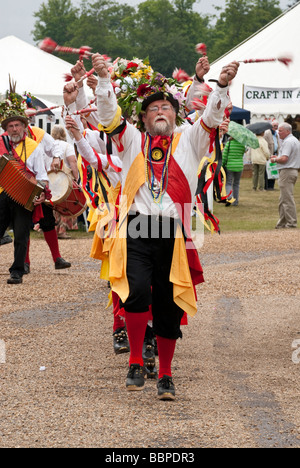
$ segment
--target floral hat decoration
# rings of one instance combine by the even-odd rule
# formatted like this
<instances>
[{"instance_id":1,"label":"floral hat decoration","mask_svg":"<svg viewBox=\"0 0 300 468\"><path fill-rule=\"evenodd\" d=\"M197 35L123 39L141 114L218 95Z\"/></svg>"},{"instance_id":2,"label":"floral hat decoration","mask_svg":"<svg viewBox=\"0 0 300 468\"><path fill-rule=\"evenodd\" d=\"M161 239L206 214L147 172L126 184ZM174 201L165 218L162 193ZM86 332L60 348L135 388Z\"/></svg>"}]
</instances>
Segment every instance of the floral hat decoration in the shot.
<instances>
[{"instance_id":1,"label":"floral hat decoration","mask_svg":"<svg viewBox=\"0 0 300 468\"><path fill-rule=\"evenodd\" d=\"M9 122L16 120L23 122L27 127L29 122L27 117L26 112L32 101L32 96L28 93L26 93L22 96L16 93L16 82L12 81L9 75L9 89L6 93L6 97L0 104L0 123L2 127L5 131Z\"/></svg>"},{"instance_id":2,"label":"floral hat decoration","mask_svg":"<svg viewBox=\"0 0 300 468\"><path fill-rule=\"evenodd\" d=\"M118 99L118 103L121 108L124 115L129 117L134 124L142 131L144 130L144 125L141 117L148 105L157 100L165 99L171 102L177 113L176 123L179 127L183 122L185 97L182 85L175 78L167 78L161 74L153 70L149 63L149 59L143 60L137 59L129 60L117 58L110 69L111 76L115 90Z\"/></svg>"}]
</instances>

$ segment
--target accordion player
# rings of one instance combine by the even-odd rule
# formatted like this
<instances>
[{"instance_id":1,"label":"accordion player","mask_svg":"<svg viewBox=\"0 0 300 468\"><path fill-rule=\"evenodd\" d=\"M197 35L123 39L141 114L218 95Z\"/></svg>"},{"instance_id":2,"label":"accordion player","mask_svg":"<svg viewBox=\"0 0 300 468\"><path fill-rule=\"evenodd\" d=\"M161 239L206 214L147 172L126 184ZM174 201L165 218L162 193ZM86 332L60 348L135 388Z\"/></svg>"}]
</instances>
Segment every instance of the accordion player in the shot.
<instances>
[{"instance_id":1,"label":"accordion player","mask_svg":"<svg viewBox=\"0 0 300 468\"><path fill-rule=\"evenodd\" d=\"M23 117L16 116L6 120L2 125L5 131L0 137L0 239L8 228L12 227L14 234L14 261L9 270L11 274L7 284L18 284L22 283L22 279L25 272L24 266L25 260L32 222L33 210L35 205L43 202L45 198L43 188L48 181L48 178L44 162L44 154L41 148L35 141L27 137L26 130L27 125Z\"/></svg>"}]
</instances>

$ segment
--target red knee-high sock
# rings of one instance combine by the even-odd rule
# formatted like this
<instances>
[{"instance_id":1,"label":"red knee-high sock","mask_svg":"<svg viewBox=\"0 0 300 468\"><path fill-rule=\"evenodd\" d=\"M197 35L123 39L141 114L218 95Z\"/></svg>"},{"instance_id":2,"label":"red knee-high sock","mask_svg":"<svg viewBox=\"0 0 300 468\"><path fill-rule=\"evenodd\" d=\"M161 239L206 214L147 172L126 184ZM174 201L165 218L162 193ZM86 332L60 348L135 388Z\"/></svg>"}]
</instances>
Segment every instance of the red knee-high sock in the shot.
<instances>
[{"instance_id":1,"label":"red knee-high sock","mask_svg":"<svg viewBox=\"0 0 300 468\"><path fill-rule=\"evenodd\" d=\"M119 297L114 291L112 291L113 311L114 319L113 328L113 332L114 332L120 328L124 328L125 327L125 323L122 319L119 314L120 310Z\"/></svg>"},{"instance_id":2,"label":"red knee-high sock","mask_svg":"<svg viewBox=\"0 0 300 468\"><path fill-rule=\"evenodd\" d=\"M26 254L25 263L30 265L30 259L29 255L30 249L30 239L29 239L27 247L27 252Z\"/></svg>"},{"instance_id":3,"label":"red knee-high sock","mask_svg":"<svg viewBox=\"0 0 300 468\"><path fill-rule=\"evenodd\" d=\"M176 340L169 339L157 336L157 341L159 360L159 378L161 378L165 375L172 377L172 372L171 368L172 362L174 356L176 345Z\"/></svg>"},{"instance_id":4,"label":"red knee-high sock","mask_svg":"<svg viewBox=\"0 0 300 468\"><path fill-rule=\"evenodd\" d=\"M143 345L147 325L149 317L149 312L137 313L130 313L126 311L125 316L127 331L130 347L130 351L129 366L132 364L139 364L143 367L143 359L142 355Z\"/></svg>"},{"instance_id":5,"label":"red knee-high sock","mask_svg":"<svg viewBox=\"0 0 300 468\"><path fill-rule=\"evenodd\" d=\"M52 229L54 230L48 232L44 232L44 237L50 249L54 262L59 258L61 258L60 252L59 250L58 239L57 234L55 229Z\"/></svg>"}]
</instances>

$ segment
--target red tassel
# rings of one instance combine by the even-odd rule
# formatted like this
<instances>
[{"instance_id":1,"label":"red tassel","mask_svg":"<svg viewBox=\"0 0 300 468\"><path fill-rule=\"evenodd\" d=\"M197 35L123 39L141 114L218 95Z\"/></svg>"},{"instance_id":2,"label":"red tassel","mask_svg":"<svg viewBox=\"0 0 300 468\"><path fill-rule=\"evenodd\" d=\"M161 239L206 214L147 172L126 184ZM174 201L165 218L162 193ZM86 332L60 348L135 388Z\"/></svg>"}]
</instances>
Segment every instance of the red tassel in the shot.
<instances>
[{"instance_id":1,"label":"red tassel","mask_svg":"<svg viewBox=\"0 0 300 468\"><path fill-rule=\"evenodd\" d=\"M204 43L200 43L198 44L197 44L195 48L196 52L203 55L204 56L208 55L207 54L207 48L205 44Z\"/></svg>"},{"instance_id":2,"label":"red tassel","mask_svg":"<svg viewBox=\"0 0 300 468\"><path fill-rule=\"evenodd\" d=\"M64 80L65 82L69 82L72 81L73 77L72 74L67 73L65 74L64 75Z\"/></svg>"},{"instance_id":3,"label":"red tassel","mask_svg":"<svg viewBox=\"0 0 300 468\"><path fill-rule=\"evenodd\" d=\"M38 45L40 49L48 53L53 53L55 50L57 46L57 43L51 39L52 38L47 37L38 44L40 45Z\"/></svg>"}]
</instances>

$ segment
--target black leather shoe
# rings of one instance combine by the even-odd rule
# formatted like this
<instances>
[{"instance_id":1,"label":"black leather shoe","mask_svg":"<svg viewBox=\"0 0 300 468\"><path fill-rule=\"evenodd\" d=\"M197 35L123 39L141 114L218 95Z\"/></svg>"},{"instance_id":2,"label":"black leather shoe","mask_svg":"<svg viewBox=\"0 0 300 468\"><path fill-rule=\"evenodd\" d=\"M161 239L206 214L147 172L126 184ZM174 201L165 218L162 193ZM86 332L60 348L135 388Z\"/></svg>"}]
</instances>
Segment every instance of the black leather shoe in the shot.
<instances>
[{"instance_id":1,"label":"black leather shoe","mask_svg":"<svg viewBox=\"0 0 300 468\"><path fill-rule=\"evenodd\" d=\"M4 245L9 244L13 242L13 239L8 235L6 235L0 239L0 245Z\"/></svg>"},{"instance_id":2,"label":"black leather shoe","mask_svg":"<svg viewBox=\"0 0 300 468\"><path fill-rule=\"evenodd\" d=\"M126 382L126 387L128 391L140 391L144 389L145 384L145 380L144 375L145 375L145 371L141 365L137 364L132 364L129 369Z\"/></svg>"},{"instance_id":3,"label":"black leather shoe","mask_svg":"<svg viewBox=\"0 0 300 468\"><path fill-rule=\"evenodd\" d=\"M55 263L55 269L58 270L67 269L71 267L71 263L70 263L66 261L62 258L57 258L57 259Z\"/></svg>"},{"instance_id":4,"label":"black leather shoe","mask_svg":"<svg viewBox=\"0 0 300 468\"><path fill-rule=\"evenodd\" d=\"M158 390L158 397L160 400L169 401L174 401L175 399L175 387L171 377L164 375L163 378L159 379L157 386Z\"/></svg>"},{"instance_id":5,"label":"black leather shoe","mask_svg":"<svg viewBox=\"0 0 300 468\"><path fill-rule=\"evenodd\" d=\"M24 268L24 274L26 275L30 274L30 265L27 263L25 263Z\"/></svg>"},{"instance_id":6,"label":"black leather shoe","mask_svg":"<svg viewBox=\"0 0 300 468\"><path fill-rule=\"evenodd\" d=\"M119 355L120 354L127 353L130 351L128 339L126 329L124 328L118 328L113 334L113 345L115 354Z\"/></svg>"},{"instance_id":7,"label":"black leather shoe","mask_svg":"<svg viewBox=\"0 0 300 468\"><path fill-rule=\"evenodd\" d=\"M18 284L22 284L23 281L22 276L16 273L11 273L10 278L7 280L7 284L12 284L10 285Z\"/></svg>"}]
</instances>

